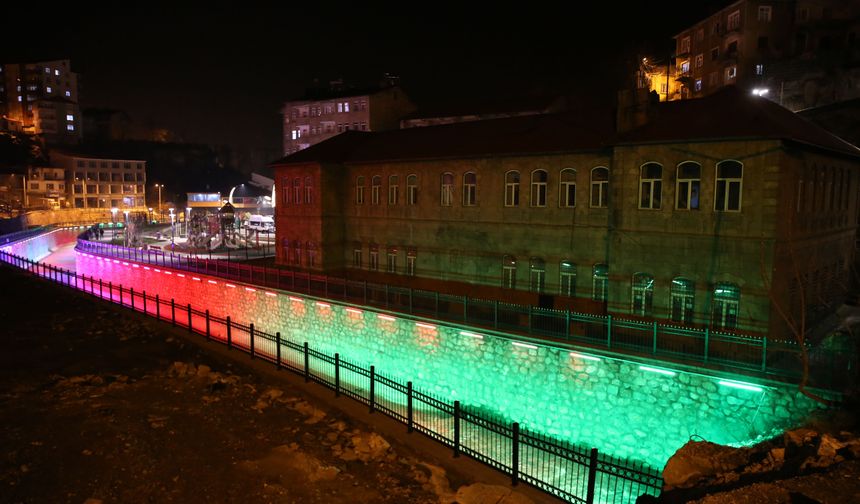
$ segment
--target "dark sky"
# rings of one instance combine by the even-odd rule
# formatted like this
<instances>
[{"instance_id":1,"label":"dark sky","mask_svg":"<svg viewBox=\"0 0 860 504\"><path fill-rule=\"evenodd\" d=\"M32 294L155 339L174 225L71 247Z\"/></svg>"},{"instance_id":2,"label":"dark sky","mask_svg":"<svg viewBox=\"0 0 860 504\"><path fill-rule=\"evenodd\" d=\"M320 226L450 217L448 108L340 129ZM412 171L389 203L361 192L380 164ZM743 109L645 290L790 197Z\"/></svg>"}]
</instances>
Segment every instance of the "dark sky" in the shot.
<instances>
[{"instance_id":1,"label":"dark sky","mask_svg":"<svg viewBox=\"0 0 860 504\"><path fill-rule=\"evenodd\" d=\"M672 35L709 13L708 4L728 3L667 0L662 2L624 2L608 0L586 7L583 2L522 2L515 8L453 7L437 2L407 2L369 6L369 2L352 2L348 8L332 2L281 2L281 7L251 7L250 2L192 7L171 7L150 3L143 7L80 7L85 2L66 2L66 8L47 7L40 2L21 2L5 7L11 21L5 24L0 57L4 62L70 57L73 69L81 75L80 97L83 107L102 106L126 110L137 123L170 128L189 141L279 149L281 133L279 107L284 100L299 96L315 77L324 83L341 76L348 81L374 81L386 71L400 75L404 89L420 104L468 96L493 97L533 90L563 90L596 99L611 96L624 74L622 63L631 61L640 47L670 51Z\"/></svg>"}]
</instances>

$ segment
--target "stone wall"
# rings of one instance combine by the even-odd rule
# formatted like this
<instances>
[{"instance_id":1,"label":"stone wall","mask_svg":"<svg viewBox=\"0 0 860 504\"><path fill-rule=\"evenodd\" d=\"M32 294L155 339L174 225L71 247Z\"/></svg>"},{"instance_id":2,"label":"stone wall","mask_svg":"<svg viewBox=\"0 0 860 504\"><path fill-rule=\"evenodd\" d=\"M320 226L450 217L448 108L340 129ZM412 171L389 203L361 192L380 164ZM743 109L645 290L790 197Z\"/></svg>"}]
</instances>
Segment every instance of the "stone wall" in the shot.
<instances>
[{"instance_id":1,"label":"stone wall","mask_svg":"<svg viewBox=\"0 0 860 504\"><path fill-rule=\"evenodd\" d=\"M468 328L442 326L398 317L381 318L377 312L297 297L209 277L79 254L77 264L78 272L148 293L210 311L213 316L231 316L235 322L256 324L256 328L298 343L307 341L312 348L364 366L375 365L377 373L404 383L411 379L417 389L450 401L460 400L464 407L520 423L526 428L597 448L610 454L642 460L658 468L691 437L726 444L746 445L799 424L818 407L789 385L760 385L760 390L746 390L719 385L719 377L676 371L669 375L640 368L639 363L601 357L593 361L563 349L521 343L478 331L464 334ZM258 340L256 350L273 353L273 344ZM224 327L212 325L213 337L224 338ZM284 358L297 360L298 356L284 348ZM237 330L233 332L234 341L243 342ZM194 325L201 328L204 320L195 318ZM98 290L97 282L86 287Z\"/></svg>"}]
</instances>

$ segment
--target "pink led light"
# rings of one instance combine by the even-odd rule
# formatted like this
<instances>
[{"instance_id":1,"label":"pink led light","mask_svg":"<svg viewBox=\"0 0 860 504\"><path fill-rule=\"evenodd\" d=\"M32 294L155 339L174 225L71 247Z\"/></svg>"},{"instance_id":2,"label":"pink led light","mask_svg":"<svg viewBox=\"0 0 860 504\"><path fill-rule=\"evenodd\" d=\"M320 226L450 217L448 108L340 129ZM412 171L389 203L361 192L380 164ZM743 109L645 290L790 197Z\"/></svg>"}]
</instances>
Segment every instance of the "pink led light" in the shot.
<instances>
[{"instance_id":1,"label":"pink led light","mask_svg":"<svg viewBox=\"0 0 860 504\"><path fill-rule=\"evenodd\" d=\"M316 302L316 305L322 308L331 309L330 304L322 302Z\"/></svg>"},{"instance_id":2,"label":"pink led light","mask_svg":"<svg viewBox=\"0 0 860 504\"><path fill-rule=\"evenodd\" d=\"M157 269L152 270L155 272L159 273L162 271L160 270L156 268Z\"/></svg>"},{"instance_id":3,"label":"pink led light","mask_svg":"<svg viewBox=\"0 0 860 504\"><path fill-rule=\"evenodd\" d=\"M139 268L139 265L137 264L132 264L133 268Z\"/></svg>"},{"instance_id":4,"label":"pink led light","mask_svg":"<svg viewBox=\"0 0 860 504\"><path fill-rule=\"evenodd\" d=\"M424 323L416 322L416 326L419 327L426 329L435 330L438 328L434 325Z\"/></svg>"},{"instance_id":5,"label":"pink led light","mask_svg":"<svg viewBox=\"0 0 860 504\"><path fill-rule=\"evenodd\" d=\"M144 266L145 271L146 270L150 270L150 267L146 266Z\"/></svg>"},{"instance_id":6,"label":"pink led light","mask_svg":"<svg viewBox=\"0 0 860 504\"><path fill-rule=\"evenodd\" d=\"M390 321L394 321L397 319L394 317L382 314L377 314L377 317L382 320Z\"/></svg>"},{"instance_id":7,"label":"pink led light","mask_svg":"<svg viewBox=\"0 0 860 504\"><path fill-rule=\"evenodd\" d=\"M360 315L363 313L361 310L355 308L347 307L346 310L347 312Z\"/></svg>"},{"instance_id":8,"label":"pink led light","mask_svg":"<svg viewBox=\"0 0 860 504\"><path fill-rule=\"evenodd\" d=\"M125 266L129 266L129 263L125 262L123 262L121 263Z\"/></svg>"},{"instance_id":9,"label":"pink led light","mask_svg":"<svg viewBox=\"0 0 860 504\"><path fill-rule=\"evenodd\" d=\"M118 264L121 262L118 260L113 260L114 263Z\"/></svg>"},{"instance_id":10,"label":"pink led light","mask_svg":"<svg viewBox=\"0 0 860 504\"><path fill-rule=\"evenodd\" d=\"M208 280L208 283L212 284L216 284L217 286L217 282L212 280Z\"/></svg>"},{"instance_id":11,"label":"pink led light","mask_svg":"<svg viewBox=\"0 0 860 504\"><path fill-rule=\"evenodd\" d=\"M245 290L249 292L256 292L256 289L255 289L249 287L245 287Z\"/></svg>"},{"instance_id":12,"label":"pink led light","mask_svg":"<svg viewBox=\"0 0 860 504\"><path fill-rule=\"evenodd\" d=\"M226 287L231 288L236 288L236 286L231 284L226 284L225 283Z\"/></svg>"},{"instance_id":13,"label":"pink led light","mask_svg":"<svg viewBox=\"0 0 860 504\"><path fill-rule=\"evenodd\" d=\"M268 292L268 291L264 293L268 296L276 297L277 295L276 293Z\"/></svg>"},{"instance_id":14,"label":"pink led light","mask_svg":"<svg viewBox=\"0 0 860 504\"><path fill-rule=\"evenodd\" d=\"M185 275L180 273L177 273L177 275L178 277L185 278Z\"/></svg>"},{"instance_id":15,"label":"pink led light","mask_svg":"<svg viewBox=\"0 0 860 504\"><path fill-rule=\"evenodd\" d=\"M304 301L303 299L294 297L293 296L289 296L289 299L292 301L299 302L303 303Z\"/></svg>"},{"instance_id":16,"label":"pink led light","mask_svg":"<svg viewBox=\"0 0 860 504\"><path fill-rule=\"evenodd\" d=\"M172 272L168 271L164 271L165 274L168 275L172 275Z\"/></svg>"},{"instance_id":17,"label":"pink led light","mask_svg":"<svg viewBox=\"0 0 860 504\"><path fill-rule=\"evenodd\" d=\"M197 281L201 281L201 279L197 277L192 277L192 280Z\"/></svg>"}]
</instances>

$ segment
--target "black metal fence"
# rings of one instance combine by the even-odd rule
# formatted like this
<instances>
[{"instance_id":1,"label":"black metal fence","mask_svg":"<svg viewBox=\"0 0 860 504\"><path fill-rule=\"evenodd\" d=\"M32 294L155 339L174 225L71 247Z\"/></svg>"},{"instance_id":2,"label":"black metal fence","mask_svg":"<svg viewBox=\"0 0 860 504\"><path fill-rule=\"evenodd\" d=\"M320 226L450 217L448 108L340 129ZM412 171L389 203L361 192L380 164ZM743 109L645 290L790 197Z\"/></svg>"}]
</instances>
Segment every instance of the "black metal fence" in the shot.
<instances>
[{"instance_id":1,"label":"black metal fence","mask_svg":"<svg viewBox=\"0 0 860 504\"><path fill-rule=\"evenodd\" d=\"M347 279L305 272L263 267L152 250L142 250L89 241L80 238L76 248L83 252L142 262L345 302L356 303L437 319L637 355L721 368L786 380L798 380L803 373L799 346L795 340L775 340L755 335L623 318L610 315L598 315L478 299L429 291ZM808 345L811 372L810 385L828 389L856 378L857 356L854 349L819 348Z\"/></svg>"},{"instance_id":2,"label":"black metal fence","mask_svg":"<svg viewBox=\"0 0 860 504\"><path fill-rule=\"evenodd\" d=\"M659 495L663 484L660 472L644 464L602 454L595 448L586 448L534 432L483 410L435 396L414 387L411 381L404 383L376 372L375 366L365 367L341 358L340 354L329 355L309 347L308 342L300 343L282 338L279 332L273 334L263 331L252 323L213 315L208 310L177 304L174 299L166 299L67 270L0 251L0 260L49 280L59 283L181 327L241 351L303 376L306 382L314 382L332 389L337 396L343 395L367 405L371 413L378 411L405 424L408 432L418 431L450 447L455 457L464 454L508 474L513 484L523 481L564 500L575 503L632 503L641 494Z\"/></svg>"}]
</instances>

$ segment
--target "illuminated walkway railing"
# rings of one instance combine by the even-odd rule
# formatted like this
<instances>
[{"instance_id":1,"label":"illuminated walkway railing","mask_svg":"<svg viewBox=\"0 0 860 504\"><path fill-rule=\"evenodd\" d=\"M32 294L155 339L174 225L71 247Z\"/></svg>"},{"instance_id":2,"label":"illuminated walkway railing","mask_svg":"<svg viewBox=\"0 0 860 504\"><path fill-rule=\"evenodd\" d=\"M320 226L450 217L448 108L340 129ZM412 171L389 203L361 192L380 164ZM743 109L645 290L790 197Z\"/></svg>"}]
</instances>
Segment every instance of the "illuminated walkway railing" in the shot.
<instances>
[{"instance_id":1,"label":"illuminated walkway railing","mask_svg":"<svg viewBox=\"0 0 860 504\"><path fill-rule=\"evenodd\" d=\"M371 413L378 411L405 424L408 432L418 431L450 447L455 455L465 454L509 475L513 484L523 481L564 500L575 503L632 503L641 494L658 495L663 487L660 472L644 464L602 454L595 448L585 448L531 431L484 412L461 406L459 401L451 402L415 388L411 381L404 383L376 373L374 365L366 368L341 358L339 354L330 355L310 348L307 342L301 343L282 338L279 332L272 334L258 328L252 322L212 316L209 311L131 289L95 278L0 251L0 260L46 279L81 291L204 336L210 341L218 342L274 364L279 369L287 369L303 376L305 381L318 383L333 390L336 395L344 395L367 405Z\"/></svg>"},{"instance_id":2,"label":"illuminated walkway railing","mask_svg":"<svg viewBox=\"0 0 860 504\"><path fill-rule=\"evenodd\" d=\"M383 308L394 311L574 344L624 353L731 370L788 380L797 380L803 372L799 348L794 340L781 341L750 335L615 317L611 315L597 315L478 299L435 292L345 279L336 277L208 259L153 250L142 250L90 241L80 238L76 247L78 251L152 264L325 298ZM831 388L854 379L857 357L853 349L809 347L810 385Z\"/></svg>"}]
</instances>

